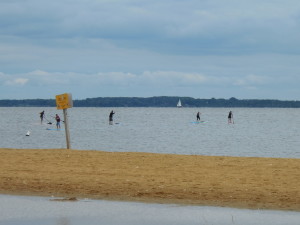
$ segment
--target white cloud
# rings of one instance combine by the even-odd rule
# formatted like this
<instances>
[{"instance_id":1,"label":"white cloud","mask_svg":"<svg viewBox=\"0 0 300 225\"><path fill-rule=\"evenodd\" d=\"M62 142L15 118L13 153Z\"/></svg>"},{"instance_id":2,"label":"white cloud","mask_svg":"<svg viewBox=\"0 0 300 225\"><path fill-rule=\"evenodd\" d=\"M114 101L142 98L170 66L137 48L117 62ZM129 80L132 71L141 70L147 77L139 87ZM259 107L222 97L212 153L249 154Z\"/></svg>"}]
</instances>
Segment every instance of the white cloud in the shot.
<instances>
[{"instance_id":1,"label":"white cloud","mask_svg":"<svg viewBox=\"0 0 300 225\"><path fill-rule=\"evenodd\" d=\"M192 46L196 49L202 48L197 54L203 54L203 49L207 52L231 53L233 50L237 53L253 50L258 51L275 51L280 52L294 50L300 36L299 25L299 0L288 0L283 3L279 1L233 1L225 2L220 0L210 1L203 1L193 0L184 2L179 1L143 1L72 1L72 5L68 0L56 1L43 1L29 0L17 3L8 1L0 3L0 24L2 28L0 34L10 36L29 38L39 42L46 39L66 39L71 40L75 38L92 39L106 39L117 44L133 48L145 48L156 51L170 51L165 45L173 46L172 53L181 54L184 49ZM185 48L178 48L178 42ZM282 35L284 30L284 39Z\"/></svg>"},{"instance_id":2,"label":"white cloud","mask_svg":"<svg viewBox=\"0 0 300 225\"><path fill-rule=\"evenodd\" d=\"M234 81L234 85L241 86L257 85L261 85L266 84L266 82L270 79L264 76L260 76L252 74L251 74L242 78L238 78Z\"/></svg>"},{"instance_id":3,"label":"white cloud","mask_svg":"<svg viewBox=\"0 0 300 225\"><path fill-rule=\"evenodd\" d=\"M124 0L63 0L59 1L31 0L21 1L0 1L0 79L2 96L17 93L13 87L18 87L20 91L25 90L22 97L29 93L25 89L30 87L33 94L34 89L51 91L63 89L78 91L79 95L86 97L93 91L93 96L106 95L129 95L133 96L156 95L163 93L178 93L179 89L183 95L198 95L199 85L203 91L206 87L205 94L218 92L220 97L226 93L237 97L244 94L245 89L249 90L248 94L251 99L253 87L269 91L264 97L272 96L271 91L275 97L279 86L283 93L288 93L289 87L293 86L293 96L297 91L297 84L300 68L299 62L300 58L300 2L296 0L276 1L265 0L239 1L159 0L148 1ZM12 89L4 89L4 84ZM266 92L260 91L261 95Z\"/></svg>"},{"instance_id":4,"label":"white cloud","mask_svg":"<svg viewBox=\"0 0 300 225\"><path fill-rule=\"evenodd\" d=\"M28 73L22 74L6 74L2 73L2 79L5 79L5 84L10 85L16 84L23 85L27 83L30 78L30 86L44 86L46 87L50 85L72 85L89 86L94 87L99 85L102 86L106 85L119 86L132 86L136 85L149 86L155 85L166 86L173 86L188 85L192 86L202 84L209 82L209 78L202 74L193 73L189 73L169 71L146 71L140 74L117 72L98 73L92 74L77 73L65 72L66 73L58 72L48 72L40 70L36 70ZM25 78L15 78L19 76L27 77Z\"/></svg>"},{"instance_id":5,"label":"white cloud","mask_svg":"<svg viewBox=\"0 0 300 225\"><path fill-rule=\"evenodd\" d=\"M206 76L202 74L192 73L179 72L171 71L146 71L141 74L136 76L140 85L151 85L166 86L170 86L177 87L183 85L193 86L201 84L203 84L208 81L208 80Z\"/></svg>"},{"instance_id":6,"label":"white cloud","mask_svg":"<svg viewBox=\"0 0 300 225\"><path fill-rule=\"evenodd\" d=\"M266 77L254 75L249 75L242 78L215 76L210 76L198 73L179 72L171 71L146 71L139 74L137 73L111 72L103 73L105 72L91 74L68 72L48 72L40 70L36 70L28 73L20 74L7 74L1 73L1 78L4 82L5 85L25 85L30 80L30 87L41 86L47 88L54 86L78 86L88 88L95 88L103 86L120 87L133 87L137 86L148 87L178 87L182 86L187 87L195 87L208 85L213 86L219 86L230 85L232 80L234 80L234 85L242 86L257 85L265 85Z\"/></svg>"},{"instance_id":7,"label":"white cloud","mask_svg":"<svg viewBox=\"0 0 300 225\"><path fill-rule=\"evenodd\" d=\"M29 80L30 79L22 78L14 78L16 79L12 79L5 81L5 83L3 84L10 86L24 86Z\"/></svg>"},{"instance_id":8,"label":"white cloud","mask_svg":"<svg viewBox=\"0 0 300 225\"><path fill-rule=\"evenodd\" d=\"M87 78L88 80L85 81L85 83L92 83L96 82L97 83L100 85L108 84L115 85L128 85L135 80L137 76L136 75L131 73L115 72L109 72L107 73L100 73L87 75L83 74L77 74L77 76L79 76Z\"/></svg>"},{"instance_id":9,"label":"white cloud","mask_svg":"<svg viewBox=\"0 0 300 225\"><path fill-rule=\"evenodd\" d=\"M0 73L0 96L4 98L51 98L58 94L67 92L72 93L75 99L107 96L111 97L126 96L132 96L143 97L164 95L189 96L199 98L209 98L213 97L228 98L232 97L252 99L253 98L263 98L298 99L295 95L300 94L298 85L300 77L295 75L290 77L282 76L277 79L272 79L268 76L256 75L251 74L240 78L234 75L230 76L209 75L198 73L167 71L145 71L141 73L107 72L96 73L50 72L41 70L37 70L27 73L16 73L14 74ZM272 92L272 87L276 88L276 92ZM282 92L282 95L277 94Z\"/></svg>"}]
</instances>

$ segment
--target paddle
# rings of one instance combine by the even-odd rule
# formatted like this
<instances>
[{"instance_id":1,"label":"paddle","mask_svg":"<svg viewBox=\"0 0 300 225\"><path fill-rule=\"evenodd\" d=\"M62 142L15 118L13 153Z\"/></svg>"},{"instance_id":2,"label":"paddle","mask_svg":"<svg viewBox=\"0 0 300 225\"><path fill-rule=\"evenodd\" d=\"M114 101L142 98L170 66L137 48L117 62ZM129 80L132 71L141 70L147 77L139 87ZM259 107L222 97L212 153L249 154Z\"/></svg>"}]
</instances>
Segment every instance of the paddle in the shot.
<instances>
[{"instance_id":1,"label":"paddle","mask_svg":"<svg viewBox=\"0 0 300 225\"><path fill-rule=\"evenodd\" d=\"M44 118L49 122L46 124L52 125L52 121L51 123L44 115Z\"/></svg>"}]
</instances>

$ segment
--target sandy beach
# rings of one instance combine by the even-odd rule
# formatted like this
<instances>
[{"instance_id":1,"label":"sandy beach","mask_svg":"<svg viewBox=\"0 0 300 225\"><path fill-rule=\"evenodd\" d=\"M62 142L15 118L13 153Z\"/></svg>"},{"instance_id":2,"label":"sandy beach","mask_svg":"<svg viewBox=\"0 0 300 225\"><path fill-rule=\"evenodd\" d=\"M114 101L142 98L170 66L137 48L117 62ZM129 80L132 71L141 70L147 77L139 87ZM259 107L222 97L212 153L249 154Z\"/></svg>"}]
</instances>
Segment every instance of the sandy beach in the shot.
<instances>
[{"instance_id":1,"label":"sandy beach","mask_svg":"<svg viewBox=\"0 0 300 225\"><path fill-rule=\"evenodd\" d=\"M98 199L168 203L196 205L219 206L256 209L272 209L300 211L300 159L230 157L160 154L146 153L90 151L58 149L2 149L0 151L0 193L5 194L51 196L70 198L89 198Z\"/></svg>"}]
</instances>

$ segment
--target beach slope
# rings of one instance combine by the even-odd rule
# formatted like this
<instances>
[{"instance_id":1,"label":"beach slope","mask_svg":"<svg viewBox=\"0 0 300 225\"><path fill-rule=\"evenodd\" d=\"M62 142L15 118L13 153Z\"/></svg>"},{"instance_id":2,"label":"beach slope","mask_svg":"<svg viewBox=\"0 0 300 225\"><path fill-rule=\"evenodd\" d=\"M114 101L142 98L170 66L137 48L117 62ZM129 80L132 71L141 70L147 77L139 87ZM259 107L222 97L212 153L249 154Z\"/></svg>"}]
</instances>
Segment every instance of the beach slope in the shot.
<instances>
[{"instance_id":1,"label":"beach slope","mask_svg":"<svg viewBox=\"0 0 300 225\"><path fill-rule=\"evenodd\" d=\"M0 193L7 194L35 195L48 196L86 198L150 202L233 207L239 208L293 210L300 211L300 159L232 157L160 154L147 153L90 151L84 150L48 149L2 149L0 151Z\"/></svg>"}]
</instances>

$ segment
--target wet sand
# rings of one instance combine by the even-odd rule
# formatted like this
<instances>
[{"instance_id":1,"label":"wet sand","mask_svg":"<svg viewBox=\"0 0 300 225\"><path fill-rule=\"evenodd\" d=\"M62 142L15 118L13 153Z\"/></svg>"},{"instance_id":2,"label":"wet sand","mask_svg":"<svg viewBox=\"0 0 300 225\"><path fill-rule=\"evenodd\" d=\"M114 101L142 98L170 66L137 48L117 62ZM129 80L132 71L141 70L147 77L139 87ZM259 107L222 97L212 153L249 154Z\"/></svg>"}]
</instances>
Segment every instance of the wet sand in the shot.
<instances>
[{"instance_id":1,"label":"wet sand","mask_svg":"<svg viewBox=\"0 0 300 225\"><path fill-rule=\"evenodd\" d=\"M70 198L87 198L113 200L184 204L193 205L222 206L239 208L292 210L300 211L300 159L231 157L160 154L144 153L127 153L57 149L0 149L0 193L7 194L52 196Z\"/></svg>"}]
</instances>

